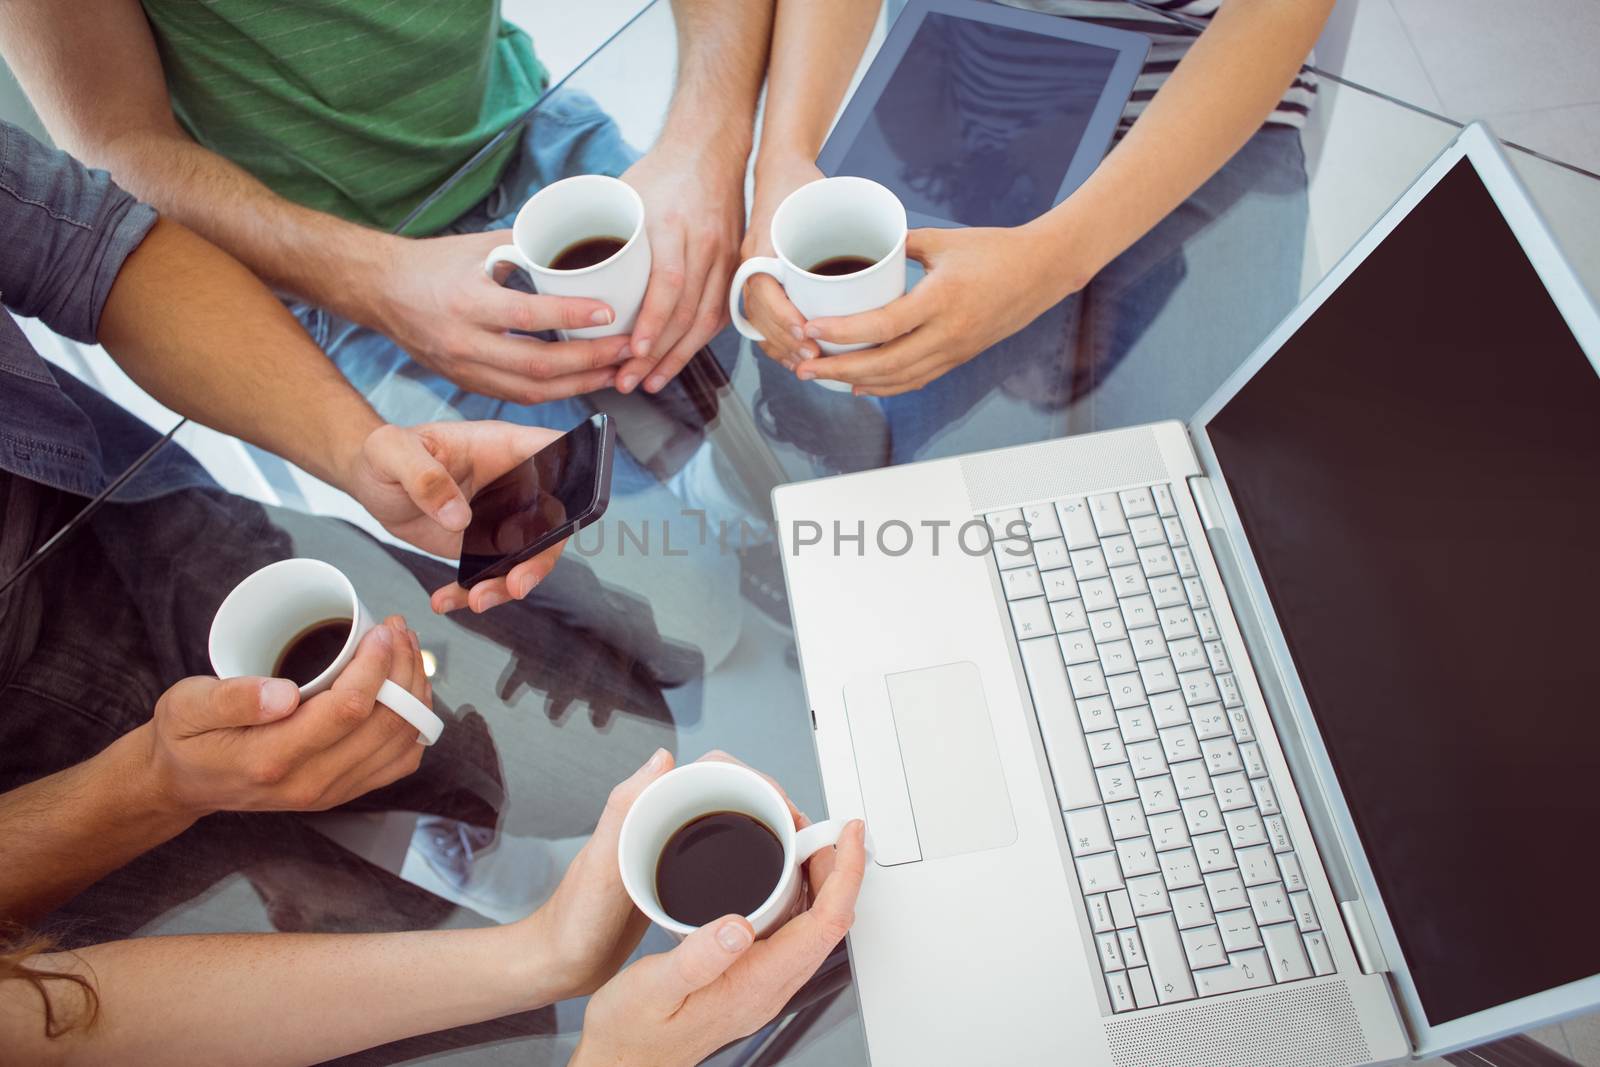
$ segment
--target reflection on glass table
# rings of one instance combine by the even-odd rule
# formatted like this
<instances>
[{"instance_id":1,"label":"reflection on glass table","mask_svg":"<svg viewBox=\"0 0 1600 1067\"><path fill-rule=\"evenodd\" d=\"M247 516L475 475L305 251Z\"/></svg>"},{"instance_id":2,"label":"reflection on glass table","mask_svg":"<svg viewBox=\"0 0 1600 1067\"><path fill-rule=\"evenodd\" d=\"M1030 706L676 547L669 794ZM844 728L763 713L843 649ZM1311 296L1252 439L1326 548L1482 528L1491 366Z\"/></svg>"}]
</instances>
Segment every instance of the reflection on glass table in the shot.
<instances>
[{"instance_id":1,"label":"reflection on glass table","mask_svg":"<svg viewBox=\"0 0 1600 1067\"><path fill-rule=\"evenodd\" d=\"M128 657L144 664L107 701L122 717L85 726L62 746L89 753L142 713L176 677L207 673L206 628L223 595L246 574L275 559L311 555L340 567L378 617L399 612L419 633L446 733L414 777L328 816L215 819L81 897L73 910L97 936L219 930L353 930L467 926L516 918L540 904L596 820L610 788L661 746L683 761L723 748L778 778L802 811L825 814L768 503L771 488L789 481L1191 414L1457 132L1452 124L1352 86L1323 82L1307 130L1264 129L1230 164L1080 293L926 389L880 402L803 384L727 330L660 396L597 394L563 405L561 431L600 410L616 420L620 445L610 513L573 542L555 573L526 601L481 614L432 615L427 592L454 578L454 565L396 544L335 494L271 457L244 450L262 468L256 500L209 490L139 501L179 450L157 442L111 502L79 516L62 503L56 539L20 580L44 619L40 641L70 663L92 663L108 634L135 644ZM657 134L671 77L671 13L655 2L552 91L527 119L525 137L577 118L605 132L606 157L574 150L536 180L594 171L616 173ZM383 1053L391 1061L564 1063L583 1013L576 1001L525 1016L423 1038ZM1600 276L1600 181L1513 149L1512 160L1590 287ZM527 417L513 406L433 386L399 368L361 383L393 419ZM865 1062L852 996L832 990L824 1012L760 1037L795 1062ZM722 1054L730 1064L755 1053L755 1044Z\"/></svg>"}]
</instances>

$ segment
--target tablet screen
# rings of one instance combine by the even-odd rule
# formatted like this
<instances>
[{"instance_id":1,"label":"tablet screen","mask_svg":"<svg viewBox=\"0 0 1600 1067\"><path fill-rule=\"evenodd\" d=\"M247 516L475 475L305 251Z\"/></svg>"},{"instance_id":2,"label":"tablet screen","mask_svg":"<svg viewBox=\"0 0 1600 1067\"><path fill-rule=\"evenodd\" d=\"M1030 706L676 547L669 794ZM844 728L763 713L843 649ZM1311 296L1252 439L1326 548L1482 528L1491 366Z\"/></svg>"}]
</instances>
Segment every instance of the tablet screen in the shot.
<instances>
[{"instance_id":1,"label":"tablet screen","mask_svg":"<svg viewBox=\"0 0 1600 1067\"><path fill-rule=\"evenodd\" d=\"M1010 226L1024 223L1052 207L1118 56L1115 50L1023 30L929 12L836 172L876 179L897 193L910 211L969 226Z\"/></svg>"}]
</instances>

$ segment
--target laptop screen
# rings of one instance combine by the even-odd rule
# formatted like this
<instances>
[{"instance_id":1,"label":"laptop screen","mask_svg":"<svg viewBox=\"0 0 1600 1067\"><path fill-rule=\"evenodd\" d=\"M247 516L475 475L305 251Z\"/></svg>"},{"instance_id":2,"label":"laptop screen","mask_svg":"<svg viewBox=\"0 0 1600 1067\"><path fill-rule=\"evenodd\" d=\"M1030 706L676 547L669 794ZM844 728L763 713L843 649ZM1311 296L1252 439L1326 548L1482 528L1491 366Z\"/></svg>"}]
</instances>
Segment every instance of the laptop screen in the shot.
<instances>
[{"instance_id":1,"label":"laptop screen","mask_svg":"<svg viewBox=\"0 0 1600 1067\"><path fill-rule=\"evenodd\" d=\"M1431 1023L1435 1025L1600 972L1600 907L1595 907L1600 834L1600 380L1469 161L1457 164L1206 427Z\"/></svg>"},{"instance_id":2,"label":"laptop screen","mask_svg":"<svg viewBox=\"0 0 1600 1067\"><path fill-rule=\"evenodd\" d=\"M1024 223L1052 207L1119 55L1115 49L935 12L927 15L863 126L841 161L836 173L871 178L894 190L910 211L970 226L1010 226Z\"/></svg>"}]
</instances>

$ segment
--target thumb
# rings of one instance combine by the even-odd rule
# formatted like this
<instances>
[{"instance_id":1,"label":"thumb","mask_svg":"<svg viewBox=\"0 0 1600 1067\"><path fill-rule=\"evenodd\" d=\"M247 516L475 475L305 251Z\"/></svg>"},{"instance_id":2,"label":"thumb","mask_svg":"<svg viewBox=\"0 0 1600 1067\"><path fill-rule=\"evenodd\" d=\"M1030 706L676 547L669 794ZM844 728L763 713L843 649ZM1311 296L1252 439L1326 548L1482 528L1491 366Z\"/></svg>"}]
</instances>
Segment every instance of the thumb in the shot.
<instances>
[{"instance_id":1,"label":"thumb","mask_svg":"<svg viewBox=\"0 0 1600 1067\"><path fill-rule=\"evenodd\" d=\"M298 687L286 679L245 677L222 680L204 677L182 679L162 696L159 708L169 716L181 735L190 736L218 729L256 726L283 718L299 705Z\"/></svg>"},{"instance_id":2,"label":"thumb","mask_svg":"<svg viewBox=\"0 0 1600 1067\"><path fill-rule=\"evenodd\" d=\"M471 518L470 506L455 479L429 446L429 440L441 448L444 444L437 436L425 439L422 432L391 426L376 432L371 440L374 446L371 462L385 476L394 479L420 511L432 518L448 531L455 532L465 529Z\"/></svg>"},{"instance_id":3,"label":"thumb","mask_svg":"<svg viewBox=\"0 0 1600 1067\"><path fill-rule=\"evenodd\" d=\"M707 924L691 933L672 951L641 961L651 965L647 978L650 996L662 1010L675 1011L692 994L712 984L742 956L754 942L754 930L746 919L736 915L729 915Z\"/></svg>"},{"instance_id":4,"label":"thumb","mask_svg":"<svg viewBox=\"0 0 1600 1067\"><path fill-rule=\"evenodd\" d=\"M930 260L940 249L944 235L939 228L932 227L909 230L906 239L906 256L926 266L931 265Z\"/></svg>"}]
</instances>

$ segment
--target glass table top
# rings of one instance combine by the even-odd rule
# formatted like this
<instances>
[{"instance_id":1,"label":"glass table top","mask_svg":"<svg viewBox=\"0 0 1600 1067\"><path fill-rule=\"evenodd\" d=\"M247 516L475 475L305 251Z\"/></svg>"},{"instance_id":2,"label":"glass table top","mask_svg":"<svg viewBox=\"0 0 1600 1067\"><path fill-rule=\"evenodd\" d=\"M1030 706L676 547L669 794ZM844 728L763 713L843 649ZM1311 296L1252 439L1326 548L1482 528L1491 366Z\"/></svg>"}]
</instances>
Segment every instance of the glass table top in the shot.
<instances>
[{"instance_id":1,"label":"glass table top","mask_svg":"<svg viewBox=\"0 0 1600 1067\"><path fill-rule=\"evenodd\" d=\"M175 886L127 921L138 932L458 926L508 919L536 907L597 817L611 786L664 746L682 763L721 748L773 775L813 818L825 813L770 515L769 492L781 483L1161 419L1188 417L1457 134L1458 123L1326 75L1305 131L1270 128L1253 139L1224 170L1088 286L1014 335L922 390L886 400L860 398L799 381L727 329L660 396L597 394L569 411L563 429L593 409L615 418L621 447L609 513L572 542L555 572L528 600L482 614L432 615L427 592L454 579L454 566L392 542L348 499L251 447L232 443L237 465L213 471L225 487L253 498L211 493L202 504L110 503L67 521L30 576L88 581L104 556L137 559L190 602L169 614L194 647L177 675L206 672L204 632L213 610L236 581L273 559L313 555L344 569L376 615L403 614L433 658L436 708L449 725L424 769L461 787L465 806L487 805L497 830L494 884L476 895L449 884L450 841L421 856L415 844L430 824L383 813L384 799L307 820L338 845L312 862L285 862L222 872L212 884ZM613 118L627 143L643 150L659 131L673 76L671 13L652 2L545 97L535 112L584 96ZM563 1063L575 1042L583 1005L569 1002L540 1013L423 1038L389 1050L386 1061ZM1511 146L1508 155L1591 292L1600 289L1600 178ZM124 500L185 443L214 456L217 435L167 419L155 428L176 433L125 475ZM823 1062L866 1062L849 995L834 1006ZM372 869L388 869L422 889L386 912L370 904ZM479 417L483 409L448 397L435 417ZM794 1062L824 1055L803 1039L788 1048ZM541 422L539 410L504 408L496 416ZM747 1062L750 1046L720 1053L717 1062ZM209 523L205 551L195 550L196 523ZM664 947L652 932L641 951Z\"/></svg>"}]
</instances>

